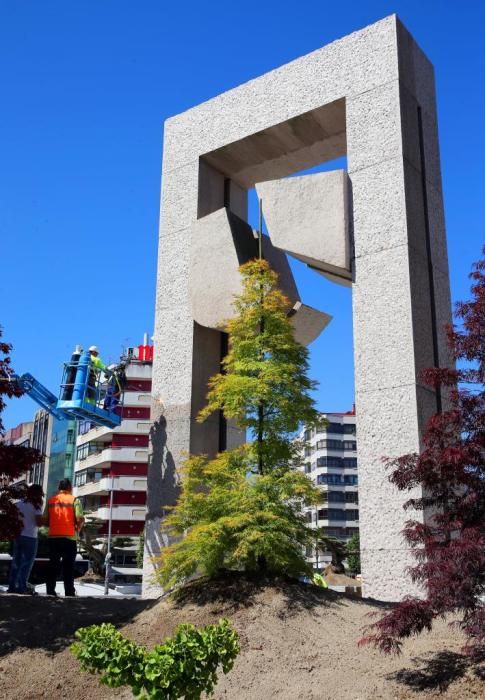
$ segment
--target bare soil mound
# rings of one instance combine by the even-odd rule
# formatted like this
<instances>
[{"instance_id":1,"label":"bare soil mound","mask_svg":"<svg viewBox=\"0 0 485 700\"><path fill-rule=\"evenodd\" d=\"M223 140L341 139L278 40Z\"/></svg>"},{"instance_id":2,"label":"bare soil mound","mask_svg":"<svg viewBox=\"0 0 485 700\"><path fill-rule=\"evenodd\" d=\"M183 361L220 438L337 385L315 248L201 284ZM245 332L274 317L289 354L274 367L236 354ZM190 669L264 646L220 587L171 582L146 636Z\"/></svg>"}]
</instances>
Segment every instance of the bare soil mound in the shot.
<instances>
[{"instance_id":1,"label":"bare soil mound","mask_svg":"<svg viewBox=\"0 0 485 700\"><path fill-rule=\"evenodd\" d=\"M78 663L67 650L76 628L107 620L117 625L131 638L149 647L161 642L181 621L202 625L229 616L240 636L242 650L231 673L221 677L214 696L219 700L265 700L271 698L282 700L357 700L427 698L439 697L445 700L464 700L483 696L484 669L470 663L460 652L464 639L443 621L430 633L409 641L399 658L383 657L371 648L357 648L357 642L370 613L382 610L383 606L373 601L355 598L310 586L286 581L256 582L232 575L213 582L198 582L182 589L176 597L165 597L157 601L113 599L50 599L5 595L0 598L0 698L27 700L67 698L71 700L108 700L115 697L126 700L132 697L129 690L112 690L99 685L96 677L80 672Z\"/></svg>"}]
</instances>

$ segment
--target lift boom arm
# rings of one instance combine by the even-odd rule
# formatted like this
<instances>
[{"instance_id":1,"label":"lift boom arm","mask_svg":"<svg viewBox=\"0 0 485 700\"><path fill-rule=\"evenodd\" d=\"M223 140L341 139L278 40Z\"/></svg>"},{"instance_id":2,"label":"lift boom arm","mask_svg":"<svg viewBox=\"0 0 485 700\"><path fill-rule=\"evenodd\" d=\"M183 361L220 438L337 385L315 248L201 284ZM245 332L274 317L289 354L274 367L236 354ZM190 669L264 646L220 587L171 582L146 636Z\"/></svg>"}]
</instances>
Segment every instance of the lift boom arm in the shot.
<instances>
[{"instance_id":1,"label":"lift boom arm","mask_svg":"<svg viewBox=\"0 0 485 700\"><path fill-rule=\"evenodd\" d=\"M6 380L16 384L20 390L28 395L38 404L58 420L73 420L88 421L94 425L115 428L121 424L121 414L123 406L123 390L117 374L106 367L102 372L92 368L89 351L81 352L79 359L65 364L61 393L59 399L29 373L25 373L20 376L11 374ZM115 387L112 382L117 382Z\"/></svg>"},{"instance_id":2,"label":"lift boom arm","mask_svg":"<svg viewBox=\"0 0 485 700\"><path fill-rule=\"evenodd\" d=\"M67 417L63 412L57 409L57 397L38 381L29 373L22 374L24 375L12 377L21 390L27 394L37 403L43 408L59 420L63 420Z\"/></svg>"}]
</instances>

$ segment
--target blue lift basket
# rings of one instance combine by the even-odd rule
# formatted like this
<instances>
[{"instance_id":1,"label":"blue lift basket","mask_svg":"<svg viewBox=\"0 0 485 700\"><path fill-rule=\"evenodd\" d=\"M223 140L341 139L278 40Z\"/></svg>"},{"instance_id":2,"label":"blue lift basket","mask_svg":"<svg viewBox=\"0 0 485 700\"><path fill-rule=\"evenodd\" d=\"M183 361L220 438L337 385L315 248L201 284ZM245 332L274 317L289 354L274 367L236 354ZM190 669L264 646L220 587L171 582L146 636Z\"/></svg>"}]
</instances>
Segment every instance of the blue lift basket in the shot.
<instances>
[{"instance_id":1,"label":"blue lift basket","mask_svg":"<svg viewBox=\"0 0 485 700\"><path fill-rule=\"evenodd\" d=\"M87 421L99 426L114 428L120 425L124 397L123 388L116 372L108 369L100 369L93 366L89 352L85 351L80 354L73 354L70 362L65 363L60 390L59 399L30 374L26 373L19 377L12 377L21 389L31 397L37 403L59 420L72 419Z\"/></svg>"},{"instance_id":2,"label":"blue lift basket","mask_svg":"<svg viewBox=\"0 0 485 700\"><path fill-rule=\"evenodd\" d=\"M78 359L65 363L57 409L66 414L70 417L91 422L98 425L113 428L121 424L121 411L123 404L123 391L116 373L108 369L101 370L92 365L90 353L85 350Z\"/></svg>"}]
</instances>

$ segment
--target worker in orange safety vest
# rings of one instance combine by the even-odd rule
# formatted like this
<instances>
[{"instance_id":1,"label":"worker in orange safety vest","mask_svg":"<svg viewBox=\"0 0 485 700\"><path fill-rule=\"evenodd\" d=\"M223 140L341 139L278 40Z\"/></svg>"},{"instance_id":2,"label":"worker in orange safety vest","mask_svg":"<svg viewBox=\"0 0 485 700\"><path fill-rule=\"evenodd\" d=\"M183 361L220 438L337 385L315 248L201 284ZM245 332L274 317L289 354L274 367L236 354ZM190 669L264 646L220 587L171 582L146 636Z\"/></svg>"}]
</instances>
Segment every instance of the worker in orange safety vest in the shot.
<instances>
[{"instance_id":1,"label":"worker in orange safety vest","mask_svg":"<svg viewBox=\"0 0 485 700\"><path fill-rule=\"evenodd\" d=\"M72 495L72 485L69 479L64 479L59 482L58 492L48 500L47 513L45 520L48 526L49 562L46 590L48 595L56 596L56 581L59 568L62 564L62 575L64 584L65 596L70 597L75 596L74 577L74 566L77 550L77 542L78 534L84 523L84 517L80 501Z\"/></svg>"}]
</instances>

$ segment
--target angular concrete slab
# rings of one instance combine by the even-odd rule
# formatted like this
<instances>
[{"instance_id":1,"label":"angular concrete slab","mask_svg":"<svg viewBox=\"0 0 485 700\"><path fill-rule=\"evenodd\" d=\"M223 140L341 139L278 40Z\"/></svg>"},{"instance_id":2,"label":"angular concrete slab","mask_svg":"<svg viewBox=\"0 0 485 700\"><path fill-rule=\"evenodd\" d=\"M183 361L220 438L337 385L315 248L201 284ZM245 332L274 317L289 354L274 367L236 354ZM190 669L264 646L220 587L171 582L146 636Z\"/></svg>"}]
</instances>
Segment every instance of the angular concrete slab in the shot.
<instances>
[{"instance_id":1,"label":"angular concrete slab","mask_svg":"<svg viewBox=\"0 0 485 700\"><path fill-rule=\"evenodd\" d=\"M234 317L233 301L235 296L241 293L242 289L239 266L257 256L258 242L251 226L224 207L194 222L191 228L190 272L189 285L193 320L205 327L223 330L228 320ZM273 247L268 237L263 236L263 253L273 269L279 274L279 286L289 299L290 309L300 299L296 285L285 254L281 251Z\"/></svg>"},{"instance_id":2,"label":"angular concrete slab","mask_svg":"<svg viewBox=\"0 0 485 700\"><path fill-rule=\"evenodd\" d=\"M297 302L290 313L290 318L294 331L295 339L302 345L307 346L316 339L332 320L332 316L307 305Z\"/></svg>"},{"instance_id":3,"label":"angular concrete slab","mask_svg":"<svg viewBox=\"0 0 485 700\"><path fill-rule=\"evenodd\" d=\"M325 172L257 183L256 190L263 203L263 213L273 245L283 250L321 272L328 273L337 279L351 280L348 187L348 177L344 170Z\"/></svg>"}]
</instances>

